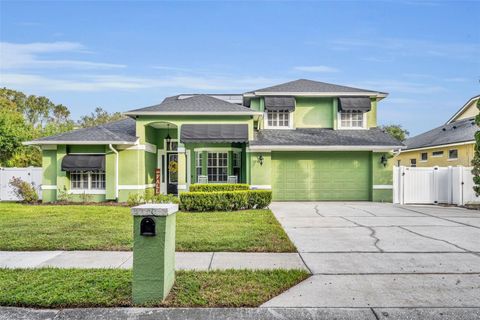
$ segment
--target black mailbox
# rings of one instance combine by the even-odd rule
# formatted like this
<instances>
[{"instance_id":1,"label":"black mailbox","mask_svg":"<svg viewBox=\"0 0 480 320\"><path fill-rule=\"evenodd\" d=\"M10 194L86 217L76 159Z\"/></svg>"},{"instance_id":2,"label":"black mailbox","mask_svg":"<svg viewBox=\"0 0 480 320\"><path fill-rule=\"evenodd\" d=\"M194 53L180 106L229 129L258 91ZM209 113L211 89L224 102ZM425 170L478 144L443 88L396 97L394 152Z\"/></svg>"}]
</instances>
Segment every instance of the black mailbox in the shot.
<instances>
[{"instance_id":1,"label":"black mailbox","mask_svg":"<svg viewBox=\"0 0 480 320\"><path fill-rule=\"evenodd\" d=\"M155 225L155 221L151 218L146 217L141 220L140 229L140 235L145 236L155 236L156 234Z\"/></svg>"}]
</instances>

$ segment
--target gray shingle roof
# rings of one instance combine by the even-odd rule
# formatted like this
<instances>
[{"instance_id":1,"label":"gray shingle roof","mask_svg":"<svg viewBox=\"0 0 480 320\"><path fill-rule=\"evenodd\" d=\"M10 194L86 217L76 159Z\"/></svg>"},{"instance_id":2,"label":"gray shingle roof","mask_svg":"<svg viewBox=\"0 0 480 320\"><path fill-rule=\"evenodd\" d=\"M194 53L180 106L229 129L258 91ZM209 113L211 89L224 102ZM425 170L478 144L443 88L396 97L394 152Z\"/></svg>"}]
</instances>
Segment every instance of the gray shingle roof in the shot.
<instances>
[{"instance_id":1,"label":"gray shingle roof","mask_svg":"<svg viewBox=\"0 0 480 320\"><path fill-rule=\"evenodd\" d=\"M306 93L310 92L323 93L329 92L342 93L381 93L376 91L356 88L339 85L316 81L305 79L300 79L298 80L292 81L270 87L254 90L254 92L302 92Z\"/></svg>"},{"instance_id":2,"label":"gray shingle roof","mask_svg":"<svg viewBox=\"0 0 480 320\"><path fill-rule=\"evenodd\" d=\"M129 118L97 126L79 129L48 137L41 138L28 142L28 144L39 144L58 141L79 142L86 142L87 145L90 142L120 142L124 143L128 142L135 143L137 139L135 131L136 129L135 124L135 120L130 118Z\"/></svg>"},{"instance_id":3,"label":"gray shingle roof","mask_svg":"<svg viewBox=\"0 0 480 320\"><path fill-rule=\"evenodd\" d=\"M293 130L276 130L274 129L262 130L256 133L254 141L250 141L250 145L262 145L266 146L275 145L279 145L292 146L296 145L303 146L393 146L398 147L403 145L402 143L379 128L374 128L367 130L337 130L322 128L300 128Z\"/></svg>"},{"instance_id":4,"label":"gray shingle roof","mask_svg":"<svg viewBox=\"0 0 480 320\"><path fill-rule=\"evenodd\" d=\"M436 146L469 141L474 140L475 132L480 129L474 122L474 118L469 118L450 123L450 124L443 125L421 134L408 139L405 142L407 148L404 150Z\"/></svg>"},{"instance_id":5,"label":"gray shingle roof","mask_svg":"<svg viewBox=\"0 0 480 320\"><path fill-rule=\"evenodd\" d=\"M253 112L252 109L232 103L206 95L196 95L189 98L182 99L178 99L179 96L168 97L161 104L129 111L125 114L148 113L168 113L173 112L177 113L184 112L207 113L214 112L231 113L244 113L248 114Z\"/></svg>"}]
</instances>

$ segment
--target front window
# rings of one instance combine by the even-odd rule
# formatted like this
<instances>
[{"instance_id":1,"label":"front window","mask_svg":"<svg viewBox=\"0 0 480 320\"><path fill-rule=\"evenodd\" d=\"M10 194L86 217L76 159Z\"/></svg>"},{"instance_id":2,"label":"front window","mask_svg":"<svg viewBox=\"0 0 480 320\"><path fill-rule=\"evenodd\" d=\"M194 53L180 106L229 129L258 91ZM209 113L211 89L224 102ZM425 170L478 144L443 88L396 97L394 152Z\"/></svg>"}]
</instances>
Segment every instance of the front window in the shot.
<instances>
[{"instance_id":1,"label":"front window","mask_svg":"<svg viewBox=\"0 0 480 320\"><path fill-rule=\"evenodd\" d=\"M241 167L241 153L239 152L234 152L233 155L233 175L237 176L237 181L241 180L240 179Z\"/></svg>"},{"instance_id":2,"label":"front window","mask_svg":"<svg viewBox=\"0 0 480 320\"><path fill-rule=\"evenodd\" d=\"M105 172L103 171L88 172L82 171L76 171L70 173L71 188L73 190L105 190L106 184L105 176Z\"/></svg>"},{"instance_id":3,"label":"front window","mask_svg":"<svg viewBox=\"0 0 480 320\"><path fill-rule=\"evenodd\" d=\"M449 150L449 158L450 160L454 160L458 159L458 150L456 149L451 149L453 150Z\"/></svg>"},{"instance_id":4,"label":"front window","mask_svg":"<svg viewBox=\"0 0 480 320\"><path fill-rule=\"evenodd\" d=\"M427 161L428 159L428 153L426 152L422 153L421 154L421 160L423 161Z\"/></svg>"},{"instance_id":5,"label":"front window","mask_svg":"<svg viewBox=\"0 0 480 320\"><path fill-rule=\"evenodd\" d=\"M359 111L342 111L340 114L340 126L343 128L363 128L364 126L364 116L363 112Z\"/></svg>"},{"instance_id":6,"label":"front window","mask_svg":"<svg viewBox=\"0 0 480 320\"><path fill-rule=\"evenodd\" d=\"M268 110L267 113L267 121L268 127L272 127L287 128L290 126L290 112L286 110Z\"/></svg>"},{"instance_id":7,"label":"front window","mask_svg":"<svg viewBox=\"0 0 480 320\"><path fill-rule=\"evenodd\" d=\"M196 173L197 177L202 175L202 169L203 165L202 152L197 152L195 153L196 165Z\"/></svg>"},{"instance_id":8,"label":"front window","mask_svg":"<svg viewBox=\"0 0 480 320\"><path fill-rule=\"evenodd\" d=\"M228 152L209 152L208 155L207 167L208 179L209 182L227 182L228 163L227 158L228 156Z\"/></svg>"}]
</instances>

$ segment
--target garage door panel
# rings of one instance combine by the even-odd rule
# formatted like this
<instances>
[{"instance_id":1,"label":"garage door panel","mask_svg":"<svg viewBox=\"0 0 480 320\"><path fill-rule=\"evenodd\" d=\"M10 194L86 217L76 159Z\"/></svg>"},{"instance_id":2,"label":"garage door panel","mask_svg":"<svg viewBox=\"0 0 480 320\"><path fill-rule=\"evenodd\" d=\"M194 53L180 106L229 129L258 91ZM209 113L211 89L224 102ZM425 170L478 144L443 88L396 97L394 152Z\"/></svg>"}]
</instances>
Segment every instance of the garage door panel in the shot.
<instances>
[{"instance_id":1,"label":"garage door panel","mask_svg":"<svg viewBox=\"0 0 480 320\"><path fill-rule=\"evenodd\" d=\"M272 152L272 187L274 200L369 200L371 187L370 178L370 154L366 152Z\"/></svg>"}]
</instances>

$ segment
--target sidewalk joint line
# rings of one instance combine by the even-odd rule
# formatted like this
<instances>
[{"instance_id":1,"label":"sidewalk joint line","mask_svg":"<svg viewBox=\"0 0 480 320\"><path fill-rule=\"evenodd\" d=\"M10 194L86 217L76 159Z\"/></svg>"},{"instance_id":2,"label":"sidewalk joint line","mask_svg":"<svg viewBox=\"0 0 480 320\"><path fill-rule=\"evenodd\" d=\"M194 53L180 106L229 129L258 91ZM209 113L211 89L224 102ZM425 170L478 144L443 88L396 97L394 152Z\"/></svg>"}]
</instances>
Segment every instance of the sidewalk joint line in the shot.
<instances>
[{"instance_id":1,"label":"sidewalk joint line","mask_svg":"<svg viewBox=\"0 0 480 320\"><path fill-rule=\"evenodd\" d=\"M212 252L212 254L208 268L208 271L212 270L211 269L211 268L213 261L215 253L216 252Z\"/></svg>"}]
</instances>

